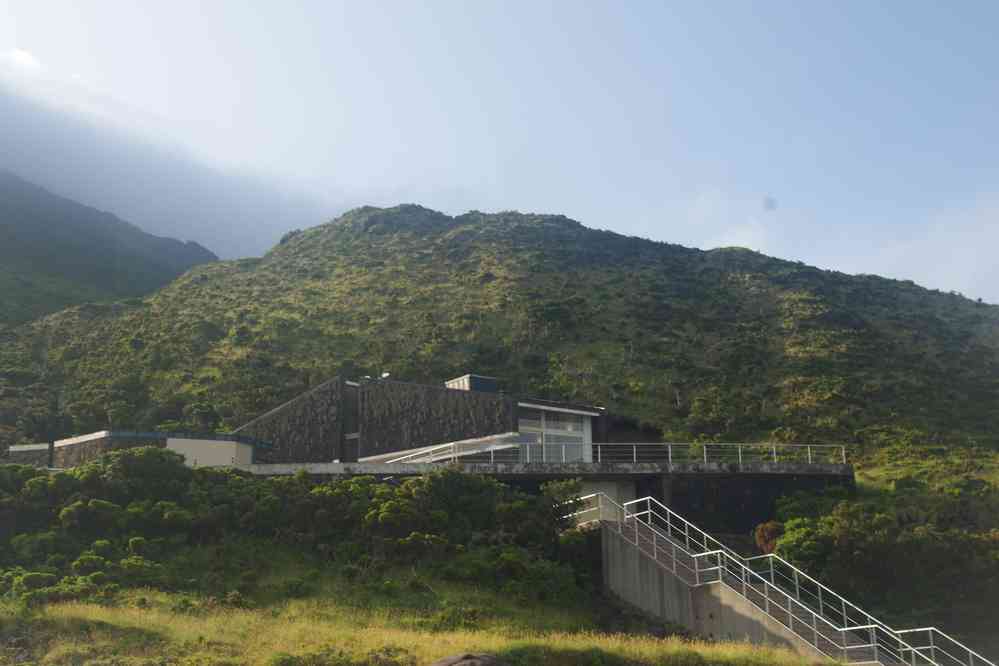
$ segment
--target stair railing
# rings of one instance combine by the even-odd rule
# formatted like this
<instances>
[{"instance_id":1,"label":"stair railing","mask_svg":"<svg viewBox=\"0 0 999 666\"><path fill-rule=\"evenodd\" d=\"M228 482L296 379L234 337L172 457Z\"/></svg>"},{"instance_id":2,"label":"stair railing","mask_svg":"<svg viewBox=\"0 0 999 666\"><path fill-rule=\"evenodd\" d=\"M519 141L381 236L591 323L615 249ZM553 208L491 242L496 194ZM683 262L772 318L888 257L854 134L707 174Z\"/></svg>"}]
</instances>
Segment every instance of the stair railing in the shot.
<instances>
[{"instance_id":1,"label":"stair railing","mask_svg":"<svg viewBox=\"0 0 999 666\"><path fill-rule=\"evenodd\" d=\"M996 664L935 627L905 630L895 630L778 555L773 554L744 558L714 539L654 498L649 497L626 503L625 509L640 516L654 508L657 514L663 514L667 523L682 523L685 529L699 535L692 543L707 541L716 549L720 547L765 577L769 576L770 582L784 589L798 600L813 608L821 616L849 630L853 628L864 628L874 625L881 627L888 634L906 638L906 642L920 644L912 649L933 659L946 666L996 666Z\"/></svg>"},{"instance_id":2,"label":"stair railing","mask_svg":"<svg viewBox=\"0 0 999 666\"><path fill-rule=\"evenodd\" d=\"M686 529L681 531L680 520L673 523L673 537L662 533L648 522L642 520L643 516L651 519L653 511L640 515L633 514L601 492L580 498L581 505L573 515L579 524L602 521L620 533L623 538L691 587L715 583L725 584L734 589L763 612L785 626L800 639L826 656L856 663L870 661L880 645L884 655L893 652L882 637L872 634L870 644L855 639L851 642L842 628L835 626L744 565L738 555L722 549L692 553L677 541L682 537L693 547L713 543L714 539L685 520ZM734 584L723 571L737 571L741 584ZM925 666L930 663L917 660L912 663ZM895 661L902 662L901 656Z\"/></svg>"},{"instance_id":3,"label":"stair railing","mask_svg":"<svg viewBox=\"0 0 999 666\"><path fill-rule=\"evenodd\" d=\"M838 626L745 564L744 558L727 548L695 552L706 543L718 542L674 512L663 515L654 507L658 502L645 498L624 504L625 521L622 535L661 565L671 568L686 584L693 586L719 582L735 590L766 614L783 625L802 640L827 656L852 662L874 661L927 666L935 664L925 654L909 645L895 632L879 623L849 626ZM670 550L671 559L664 563L660 559L656 541L660 537L666 542L673 542L678 548ZM648 508L634 513L627 507L644 504ZM664 524L671 529L667 535L659 531ZM646 531L644 543L639 524ZM686 558L693 562L692 566L680 561ZM687 573L691 569L694 573L692 581ZM681 535L686 541L678 543ZM629 536L634 529L634 540ZM649 540L653 547L649 553Z\"/></svg>"},{"instance_id":4,"label":"stair railing","mask_svg":"<svg viewBox=\"0 0 999 666\"><path fill-rule=\"evenodd\" d=\"M995 666L991 661L938 629L934 627L899 630L898 634L905 635L910 643L917 645L916 649L926 654L935 662L944 666Z\"/></svg>"}]
</instances>

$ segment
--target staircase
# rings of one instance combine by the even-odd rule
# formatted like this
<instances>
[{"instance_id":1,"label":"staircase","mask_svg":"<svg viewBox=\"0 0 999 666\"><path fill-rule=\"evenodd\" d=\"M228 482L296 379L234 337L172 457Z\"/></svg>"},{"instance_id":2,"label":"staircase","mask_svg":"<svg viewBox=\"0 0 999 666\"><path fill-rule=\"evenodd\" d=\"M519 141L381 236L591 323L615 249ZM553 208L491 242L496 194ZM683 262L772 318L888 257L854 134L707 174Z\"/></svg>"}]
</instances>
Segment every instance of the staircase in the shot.
<instances>
[{"instance_id":1,"label":"staircase","mask_svg":"<svg viewBox=\"0 0 999 666\"><path fill-rule=\"evenodd\" d=\"M777 630L772 634L791 638L799 651L817 653L842 663L923 666L997 666L992 662L934 627L899 631L889 627L778 556L742 557L655 499L648 497L619 505L601 492L580 498L581 508L573 514L578 524L599 523L604 530L615 533L642 556L692 590L714 585L733 591L737 597L751 604L752 613ZM665 618L684 623L683 616Z\"/></svg>"}]
</instances>

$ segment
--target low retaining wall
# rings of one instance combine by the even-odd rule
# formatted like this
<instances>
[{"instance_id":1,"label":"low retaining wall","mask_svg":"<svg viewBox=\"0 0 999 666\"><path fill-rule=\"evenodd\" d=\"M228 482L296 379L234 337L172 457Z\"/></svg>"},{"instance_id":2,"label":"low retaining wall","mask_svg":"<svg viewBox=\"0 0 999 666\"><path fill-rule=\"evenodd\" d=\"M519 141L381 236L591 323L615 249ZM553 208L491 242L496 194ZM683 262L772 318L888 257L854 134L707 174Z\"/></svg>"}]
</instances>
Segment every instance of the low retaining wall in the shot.
<instances>
[{"instance_id":1,"label":"low retaining wall","mask_svg":"<svg viewBox=\"0 0 999 666\"><path fill-rule=\"evenodd\" d=\"M38 443L40 444L18 445L10 446L8 450L6 459L0 462L11 464L27 465L37 467L46 468L51 466L52 448L52 443Z\"/></svg>"},{"instance_id":2,"label":"low retaining wall","mask_svg":"<svg viewBox=\"0 0 999 666\"><path fill-rule=\"evenodd\" d=\"M253 463L254 446L246 442L210 436L177 437L166 433L116 433L112 431L101 431L85 435L56 441L52 447L50 462L43 465L61 469L73 467L89 462L110 451L150 446L172 450L182 454L188 467L202 467L248 466Z\"/></svg>"},{"instance_id":3,"label":"low retaining wall","mask_svg":"<svg viewBox=\"0 0 999 666\"><path fill-rule=\"evenodd\" d=\"M52 466L56 468L65 468L74 467L95 459L103 454L114 450L134 448L145 446L154 446L162 448L166 446L167 436L129 437L120 437L109 431L101 431L85 435L56 441L53 447Z\"/></svg>"}]
</instances>

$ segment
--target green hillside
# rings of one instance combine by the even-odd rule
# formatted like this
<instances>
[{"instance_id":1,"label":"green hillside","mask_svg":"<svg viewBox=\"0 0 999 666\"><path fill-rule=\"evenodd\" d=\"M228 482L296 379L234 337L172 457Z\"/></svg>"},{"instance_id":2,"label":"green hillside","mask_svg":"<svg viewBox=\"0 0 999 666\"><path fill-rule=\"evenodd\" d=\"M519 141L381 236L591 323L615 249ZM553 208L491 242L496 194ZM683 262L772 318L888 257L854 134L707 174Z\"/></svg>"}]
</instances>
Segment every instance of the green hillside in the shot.
<instances>
[{"instance_id":1,"label":"green hillside","mask_svg":"<svg viewBox=\"0 0 999 666\"><path fill-rule=\"evenodd\" d=\"M507 390L593 402L654 427L670 438L748 439L774 436L786 440L878 442L907 437L931 442L997 444L999 436L999 308L905 282L825 271L735 248L702 251L589 229L564 217L509 213L448 216L413 205L389 209L359 208L328 224L289 234L264 258L202 264L146 299L71 308L5 333L0 353L0 428L6 441L42 439L102 427L149 428L164 424L202 429L230 428L338 372L355 376L386 371L401 379L435 382L468 371L497 375Z\"/></svg>"},{"instance_id":2,"label":"green hillside","mask_svg":"<svg viewBox=\"0 0 999 666\"><path fill-rule=\"evenodd\" d=\"M198 244L153 236L113 216L50 193L7 172L0 171L0 327L23 322L79 303L111 300L150 293L194 265L214 261L217 257Z\"/></svg>"}]
</instances>

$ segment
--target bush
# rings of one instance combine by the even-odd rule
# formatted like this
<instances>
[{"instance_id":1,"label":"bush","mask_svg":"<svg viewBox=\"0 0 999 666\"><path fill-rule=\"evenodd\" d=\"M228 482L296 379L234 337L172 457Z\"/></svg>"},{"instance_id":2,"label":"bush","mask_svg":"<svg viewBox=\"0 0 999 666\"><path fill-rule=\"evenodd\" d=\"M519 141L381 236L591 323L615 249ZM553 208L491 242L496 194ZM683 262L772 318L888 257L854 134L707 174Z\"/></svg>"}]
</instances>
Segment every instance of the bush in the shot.
<instances>
[{"instance_id":1,"label":"bush","mask_svg":"<svg viewBox=\"0 0 999 666\"><path fill-rule=\"evenodd\" d=\"M784 534L784 525L775 521L768 521L757 526L754 532L754 540L761 553L766 554L772 554L776 549L778 539Z\"/></svg>"},{"instance_id":2,"label":"bush","mask_svg":"<svg viewBox=\"0 0 999 666\"><path fill-rule=\"evenodd\" d=\"M32 572L27 572L14 579L12 587L12 591L16 594L20 595L28 592L55 585L59 579L56 575L50 573Z\"/></svg>"},{"instance_id":3,"label":"bush","mask_svg":"<svg viewBox=\"0 0 999 666\"><path fill-rule=\"evenodd\" d=\"M449 631L477 629L484 614L478 607L458 606L447 604L428 619L426 623L429 629L433 631Z\"/></svg>"},{"instance_id":4,"label":"bush","mask_svg":"<svg viewBox=\"0 0 999 666\"><path fill-rule=\"evenodd\" d=\"M81 556L73 562L72 567L73 572L81 576L85 576L97 572L106 572L110 563L102 557L94 555L81 555Z\"/></svg>"},{"instance_id":5,"label":"bush","mask_svg":"<svg viewBox=\"0 0 999 666\"><path fill-rule=\"evenodd\" d=\"M115 557L117 550L109 540L101 539L93 542L90 550L93 554L106 559L116 559Z\"/></svg>"},{"instance_id":6,"label":"bush","mask_svg":"<svg viewBox=\"0 0 999 666\"><path fill-rule=\"evenodd\" d=\"M471 549L454 557L441 573L447 577L462 581L488 585L494 589L502 590L522 599L531 599L545 601L559 600L572 601L578 599L581 591L576 585L574 573L570 567L548 560L537 557L525 549L515 546L503 546Z\"/></svg>"},{"instance_id":7,"label":"bush","mask_svg":"<svg viewBox=\"0 0 999 666\"><path fill-rule=\"evenodd\" d=\"M149 554L149 549L147 540L143 537L133 537L128 540L128 552L132 555L141 557Z\"/></svg>"},{"instance_id":8,"label":"bush","mask_svg":"<svg viewBox=\"0 0 999 666\"><path fill-rule=\"evenodd\" d=\"M281 585L282 592L285 597L294 598L301 598L309 595L311 591L311 587L304 579L296 577L284 580Z\"/></svg>"},{"instance_id":9,"label":"bush","mask_svg":"<svg viewBox=\"0 0 999 666\"><path fill-rule=\"evenodd\" d=\"M235 608L245 608L249 607L249 604L245 597L238 591L233 590L227 593L223 601L225 605Z\"/></svg>"},{"instance_id":10,"label":"bush","mask_svg":"<svg viewBox=\"0 0 999 666\"><path fill-rule=\"evenodd\" d=\"M163 566L139 556L131 556L120 560L119 564L122 582L128 585L137 586L153 586L162 581L163 577Z\"/></svg>"},{"instance_id":11,"label":"bush","mask_svg":"<svg viewBox=\"0 0 999 666\"><path fill-rule=\"evenodd\" d=\"M26 564L31 564L45 561L51 555L66 555L72 552L73 545L65 535L52 531L17 535L11 541L11 547L17 560Z\"/></svg>"}]
</instances>

